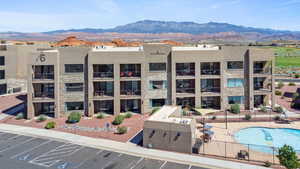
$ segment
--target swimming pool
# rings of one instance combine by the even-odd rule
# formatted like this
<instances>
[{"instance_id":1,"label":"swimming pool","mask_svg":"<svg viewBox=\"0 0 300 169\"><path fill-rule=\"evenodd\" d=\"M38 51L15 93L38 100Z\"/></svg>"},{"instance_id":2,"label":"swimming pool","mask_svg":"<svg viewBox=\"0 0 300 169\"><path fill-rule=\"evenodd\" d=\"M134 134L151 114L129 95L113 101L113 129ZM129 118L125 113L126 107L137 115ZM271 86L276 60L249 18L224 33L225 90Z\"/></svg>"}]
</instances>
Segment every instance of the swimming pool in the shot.
<instances>
[{"instance_id":1,"label":"swimming pool","mask_svg":"<svg viewBox=\"0 0 300 169\"><path fill-rule=\"evenodd\" d=\"M234 134L234 137L236 141L242 144L251 144L249 149L251 149L262 152L269 153L273 153L273 149L270 147L281 147L285 144L292 146L295 150L297 150L298 154L300 154L300 130L295 129L283 128L274 128L256 127L252 127L250 128L246 128L242 129Z\"/></svg>"}]
</instances>

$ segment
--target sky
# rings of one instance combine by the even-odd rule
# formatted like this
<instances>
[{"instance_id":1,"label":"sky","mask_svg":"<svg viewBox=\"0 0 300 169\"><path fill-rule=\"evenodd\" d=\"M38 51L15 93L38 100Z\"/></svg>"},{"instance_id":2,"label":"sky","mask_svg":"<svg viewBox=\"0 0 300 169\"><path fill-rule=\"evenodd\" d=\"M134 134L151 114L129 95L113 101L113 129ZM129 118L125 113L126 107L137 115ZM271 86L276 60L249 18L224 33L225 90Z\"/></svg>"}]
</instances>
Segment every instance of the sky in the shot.
<instances>
[{"instance_id":1,"label":"sky","mask_svg":"<svg viewBox=\"0 0 300 169\"><path fill-rule=\"evenodd\" d=\"M275 29L300 31L300 0L1 0L0 11L0 32L8 31L27 32L41 32L60 29L85 28L109 28L134 22L147 19L151 20L174 21L191 21L199 23L214 22L224 22L239 25L264 28L270 28Z\"/></svg>"}]
</instances>

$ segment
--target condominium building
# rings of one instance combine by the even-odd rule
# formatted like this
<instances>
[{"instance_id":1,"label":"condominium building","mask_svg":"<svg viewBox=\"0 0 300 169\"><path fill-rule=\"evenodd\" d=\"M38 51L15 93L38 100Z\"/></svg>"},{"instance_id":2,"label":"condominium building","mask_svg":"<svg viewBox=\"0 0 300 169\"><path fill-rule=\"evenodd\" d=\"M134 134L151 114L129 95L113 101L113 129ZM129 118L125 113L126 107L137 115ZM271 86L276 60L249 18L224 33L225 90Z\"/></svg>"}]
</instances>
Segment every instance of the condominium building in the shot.
<instances>
[{"instance_id":1,"label":"condominium building","mask_svg":"<svg viewBox=\"0 0 300 169\"><path fill-rule=\"evenodd\" d=\"M240 104L242 109L251 110L260 105L269 105L274 107L275 103L274 98L274 58L272 50L242 46L214 46L206 45L174 47L160 43L149 43L139 47L114 47L102 46L93 48L85 47L76 47L56 48L45 50L36 50L32 52L27 65L28 101L28 118L32 118L41 114L45 114L54 117L60 117L74 111L81 112L87 116L91 116L96 113L102 112L110 114L116 114L121 112L150 113L153 108L165 105L176 105L197 107L207 109L225 110L232 104Z\"/></svg>"},{"instance_id":2,"label":"condominium building","mask_svg":"<svg viewBox=\"0 0 300 169\"><path fill-rule=\"evenodd\" d=\"M0 95L21 92L26 92L27 88L27 58L31 57L31 52L37 50L38 48L42 48L47 47L47 45L39 44L34 44L16 45L8 43L5 41L1 41L0 44Z\"/></svg>"}]
</instances>

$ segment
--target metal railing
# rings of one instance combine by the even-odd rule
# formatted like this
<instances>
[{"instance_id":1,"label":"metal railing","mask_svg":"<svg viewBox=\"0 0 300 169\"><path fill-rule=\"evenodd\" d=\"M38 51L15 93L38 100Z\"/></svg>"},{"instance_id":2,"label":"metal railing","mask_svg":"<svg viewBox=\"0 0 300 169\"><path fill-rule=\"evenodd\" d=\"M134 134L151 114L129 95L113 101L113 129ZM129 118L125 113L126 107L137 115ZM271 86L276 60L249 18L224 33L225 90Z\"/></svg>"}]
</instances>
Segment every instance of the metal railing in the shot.
<instances>
[{"instance_id":1,"label":"metal railing","mask_svg":"<svg viewBox=\"0 0 300 169\"><path fill-rule=\"evenodd\" d=\"M33 97L36 98L49 98L53 99L54 97L54 92L34 92Z\"/></svg>"},{"instance_id":2,"label":"metal railing","mask_svg":"<svg viewBox=\"0 0 300 169\"><path fill-rule=\"evenodd\" d=\"M94 72L93 75L94 78L113 78L113 72Z\"/></svg>"},{"instance_id":3,"label":"metal railing","mask_svg":"<svg viewBox=\"0 0 300 169\"><path fill-rule=\"evenodd\" d=\"M53 80L54 78L54 73L34 73L33 78L33 79L38 80L47 80L45 79Z\"/></svg>"},{"instance_id":4,"label":"metal railing","mask_svg":"<svg viewBox=\"0 0 300 169\"><path fill-rule=\"evenodd\" d=\"M123 95L141 95L141 90L121 90L120 94Z\"/></svg>"},{"instance_id":5,"label":"metal railing","mask_svg":"<svg viewBox=\"0 0 300 169\"><path fill-rule=\"evenodd\" d=\"M271 69L269 68L270 69L258 68L254 68L253 73L256 74L271 74Z\"/></svg>"},{"instance_id":6,"label":"metal railing","mask_svg":"<svg viewBox=\"0 0 300 169\"><path fill-rule=\"evenodd\" d=\"M120 73L120 77L141 77L141 72L139 71L121 71Z\"/></svg>"},{"instance_id":7,"label":"metal railing","mask_svg":"<svg viewBox=\"0 0 300 169\"><path fill-rule=\"evenodd\" d=\"M94 94L94 96L114 96L114 95L113 91L112 91L98 90L100 91L95 91Z\"/></svg>"},{"instance_id":8,"label":"metal railing","mask_svg":"<svg viewBox=\"0 0 300 169\"><path fill-rule=\"evenodd\" d=\"M177 88L176 91L176 93L195 93L195 88Z\"/></svg>"},{"instance_id":9,"label":"metal railing","mask_svg":"<svg viewBox=\"0 0 300 169\"><path fill-rule=\"evenodd\" d=\"M195 70L191 69L192 70L188 69L184 69L186 70L176 70L176 75L179 76L195 76Z\"/></svg>"},{"instance_id":10,"label":"metal railing","mask_svg":"<svg viewBox=\"0 0 300 169\"><path fill-rule=\"evenodd\" d=\"M220 87L202 87L201 90L201 92L212 92L219 93L220 91Z\"/></svg>"},{"instance_id":11,"label":"metal railing","mask_svg":"<svg viewBox=\"0 0 300 169\"><path fill-rule=\"evenodd\" d=\"M204 75L220 75L220 70L218 69L201 69L201 74Z\"/></svg>"}]
</instances>

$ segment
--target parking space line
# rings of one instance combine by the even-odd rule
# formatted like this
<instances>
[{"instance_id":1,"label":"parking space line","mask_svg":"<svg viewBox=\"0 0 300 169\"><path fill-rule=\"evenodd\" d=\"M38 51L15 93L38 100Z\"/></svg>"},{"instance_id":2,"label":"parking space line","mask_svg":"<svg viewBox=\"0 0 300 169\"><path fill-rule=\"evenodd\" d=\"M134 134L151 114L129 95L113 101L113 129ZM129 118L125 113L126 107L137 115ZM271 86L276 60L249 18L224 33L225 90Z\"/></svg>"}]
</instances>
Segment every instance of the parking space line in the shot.
<instances>
[{"instance_id":1,"label":"parking space line","mask_svg":"<svg viewBox=\"0 0 300 169\"><path fill-rule=\"evenodd\" d=\"M138 165L144 158L142 157L135 163L136 164L129 169L132 169Z\"/></svg>"},{"instance_id":2,"label":"parking space line","mask_svg":"<svg viewBox=\"0 0 300 169\"><path fill-rule=\"evenodd\" d=\"M74 146L70 146L70 143L68 143L57 147L35 158L28 162L30 163L46 167L50 167L61 161L63 161L62 158L65 157L71 156L71 155L84 148L84 147L78 145ZM60 149L66 150L64 151L60 151ZM65 151L68 150L70 151ZM67 147L69 148L66 148Z\"/></svg>"},{"instance_id":3,"label":"parking space line","mask_svg":"<svg viewBox=\"0 0 300 169\"><path fill-rule=\"evenodd\" d=\"M1 140L0 139L0 143L6 141L13 139L14 139L21 136L22 135L17 135L12 137L11 137L7 139Z\"/></svg>"},{"instance_id":4,"label":"parking space line","mask_svg":"<svg viewBox=\"0 0 300 169\"><path fill-rule=\"evenodd\" d=\"M80 167L86 162L92 158L94 158L92 157L88 159L86 159L80 163L75 167L74 166L75 169ZM96 154L96 156L103 152L105 150L99 150Z\"/></svg>"},{"instance_id":5,"label":"parking space line","mask_svg":"<svg viewBox=\"0 0 300 169\"><path fill-rule=\"evenodd\" d=\"M188 169L191 169L192 165L191 166L190 164Z\"/></svg>"},{"instance_id":6,"label":"parking space line","mask_svg":"<svg viewBox=\"0 0 300 169\"><path fill-rule=\"evenodd\" d=\"M167 162L166 160L161 166L159 169L162 169L165 165Z\"/></svg>"},{"instance_id":7,"label":"parking space line","mask_svg":"<svg viewBox=\"0 0 300 169\"><path fill-rule=\"evenodd\" d=\"M36 146L31 148L27 150L17 154L11 157L10 159L13 159L21 155L31 151L46 144L52 141L50 140L49 140L45 142Z\"/></svg>"},{"instance_id":8,"label":"parking space line","mask_svg":"<svg viewBox=\"0 0 300 169\"><path fill-rule=\"evenodd\" d=\"M35 139L36 138L29 138L29 139L21 143L17 144L16 144L13 146L6 148L5 148L1 150L0 149L0 153L7 150L14 148L20 145L22 145L31 141Z\"/></svg>"}]
</instances>

